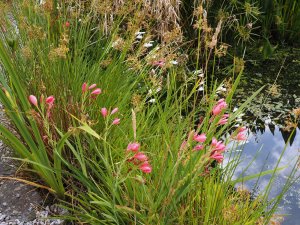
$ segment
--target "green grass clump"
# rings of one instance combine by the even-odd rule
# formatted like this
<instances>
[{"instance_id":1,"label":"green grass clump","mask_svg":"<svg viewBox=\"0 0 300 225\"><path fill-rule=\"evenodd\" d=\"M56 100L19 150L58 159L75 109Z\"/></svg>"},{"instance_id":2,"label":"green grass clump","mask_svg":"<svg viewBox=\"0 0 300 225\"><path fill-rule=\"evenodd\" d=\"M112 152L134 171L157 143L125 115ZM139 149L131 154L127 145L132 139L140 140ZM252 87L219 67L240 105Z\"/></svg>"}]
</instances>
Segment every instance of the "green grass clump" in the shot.
<instances>
[{"instance_id":1,"label":"green grass clump","mask_svg":"<svg viewBox=\"0 0 300 225\"><path fill-rule=\"evenodd\" d=\"M124 28L125 16L113 23L109 33L104 28L101 16L93 16L92 11L62 2L48 1L42 6L29 1L21 1L8 10L0 37L1 85L0 100L19 137L0 125L0 138L15 150L19 157L42 179L41 183L60 200L70 213L66 218L79 223L99 224L262 224L269 221L280 199L293 180L288 181L281 195L269 202L268 195L278 167L274 170L233 180L233 174L240 161L240 155L232 155L228 163L222 166L225 149L230 151L229 146L245 139L242 127L234 128L235 120L260 90L247 99L237 111L232 112L232 98L242 75L236 75L233 81L227 83L227 89L221 93L217 83L212 80L209 85L207 67L192 74L183 66L174 61L174 52L159 40L151 50L146 48L143 41L138 41L144 33ZM235 189L236 183L269 174L273 175L265 192L253 199L250 192L243 189ZM211 47L202 49L202 43L198 44L196 66L200 67L203 50L207 56L213 55L221 27L217 27ZM199 43L202 34L199 30ZM224 135L231 132L230 136Z\"/></svg>"}]
</instances>

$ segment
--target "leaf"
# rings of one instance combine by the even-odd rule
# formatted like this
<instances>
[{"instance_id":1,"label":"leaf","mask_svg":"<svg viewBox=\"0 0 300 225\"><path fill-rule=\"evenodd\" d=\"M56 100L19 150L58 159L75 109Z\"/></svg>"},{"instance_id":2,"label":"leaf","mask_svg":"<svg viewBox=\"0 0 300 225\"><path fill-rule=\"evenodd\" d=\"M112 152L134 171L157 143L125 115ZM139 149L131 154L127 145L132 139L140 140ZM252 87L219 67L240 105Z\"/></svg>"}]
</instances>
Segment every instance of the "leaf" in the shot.
<instances>
[{"instance_id":1,"label":"leaf","mask_svg":"<svg viewBox=\"0 0 300 225\"><path fill-rule=\"evenodd\" d=\"M116 205L115 207L122 212L126 211L125 212L127 213L140 215L140 213L134 209L131 208L126 206Z\"/></svg>"},{"instance_id":2,"label":"leaf","mask_svg":"<svg viewBox=\"0 0 300 225\"><path fill-rule=\"evenodd\" d=\"M97 134L91 127L86 124L82 125L84 126L77 127L80 129L90 134L98 139L102 139L99 137L101 136Z\"/></svg>"},{"instance_id":3,"label":"leaf","mask_svg":"<svg viewBox=\"0 0 300 225\"><path fill-rule=\"evenodd\" d=\"M38 184L34 182L28 181L20 178L14 177L4 177L0 176L0 180L3 179L13 180L16 181L24 183L28 185L43 189L45 189L52 193L56 193L55 190L52 189L52 188L42 185Z\"/></svg>"},{"instance_id":4,"label":"leaf","mask_svg":"<svg viewBox=\"0 0 300 225\"><path fill-rule=\"evenodd\" d=\"M272 173L280 171L286 168L288 167L286 166L282 167L276 169L268 170L262 172L258 174L254 174L252 175L241 177L233 181L232 182L233 185L237 184L236 183L248 181L256 178L261 178L259 177L265 176L270 174L274 174Z\"/></svg>"}]
</instances>

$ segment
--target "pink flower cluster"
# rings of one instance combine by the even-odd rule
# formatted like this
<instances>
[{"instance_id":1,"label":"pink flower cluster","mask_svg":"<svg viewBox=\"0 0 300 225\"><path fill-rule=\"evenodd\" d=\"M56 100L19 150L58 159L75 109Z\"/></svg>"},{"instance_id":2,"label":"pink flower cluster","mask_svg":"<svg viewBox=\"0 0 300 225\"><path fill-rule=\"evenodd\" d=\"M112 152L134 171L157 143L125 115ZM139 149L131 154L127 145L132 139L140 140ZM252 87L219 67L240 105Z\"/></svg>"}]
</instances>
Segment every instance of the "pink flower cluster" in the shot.
<instances>
[{"instance_id":1,"label":"pink flower cluster","mask_svg":"<svg viewBox=\"0 0 300 225\"><path fill-rule=\"evenodd\" d=\"M84 93L88 91L89 90L91 91L90 96L91 94L91 98L96 98L99 94L103 93L102 92L100 88L95 88L98 86L95 84L93 84L88 87L87 83L85 81L82 86L82 92Z\"/></svg>"},{"instance_id":2,"label":"pink flower cluster","mask_svg":"<svg viewBox=\"0 0 300 225\"><path fill-rule=\"evenodd\" d=\"M221 98L213 108L213 112L212 110L214 116L219 115L223 110L227 108L227 104L223 98L222 99Z\"/></svg>"},{"instance_id":3,"label":"pink flower cluster","mask_svg":"<svg viewBox=\"0 0 300 225\"><path fill-rule=\"evenodd\" d=\"M218 125L223 125L227 123L228 122L229 114L225 114L221 116L223 117L219 120Z\"/></svg>"},{"instance_id":4,"label":"pink flower cluster","mask_svg":"<svg viewBox=\"0 0 300 225\"><path fill-rule=\"evenodd\" d=\"M210 158L215 160L219 163L221 163L223 161L224 157L222 154L225 150L226 146L225 145L222 141L217 141L217 139L215 138L212 139L211 147L211 151Z\"/></svg>"},{"instance_id":5,"label":"pink flower cluster","mask_svg":"<svg viewBox=\"0 0 300 225\"><path fill-rule=\"evenodd\" d=\"M203 134L198 135L200 134L194 134L193 139L195 141L199 143L202 143L200 144L198 144L195 146L193 150L196 151L202 150L204 149L204 145L203 147L202 142L203 144L206 140L206 138L207 138L205 133L201 133Z\"/></svg>"},{"instance_id":6,"label":"pink flower cluster","mask_svg":"<svg viewBox=\"0 0 300 225\"><path fill-rule=\"evenodd\" d=\"M46 117L49 118L50 116L50 112L52 111L49 111L53 108L55 99L54 96L49 96L48 98L47 96L45 103L47 104L47 108ZM36 107L38 107L38 101L36 96L32 95L30 95L29 98L29 102ZM44 104L44 99L41 95L40 102L42 104Z\"/></svg>"},{"instance_id":7,"label":"pink flower cluster","mask_svg":"<svg viewBox=\"0 0 300 225\"><path fill-rule=\"evenodd\" d=\"M101 113L103 117L103 118L107 117L109 113L107 109L108 108L103 108L101 109ZM115 118L112 123L113 125L117 125L120 124L120 120L119 118ZM110 113L110 115L112 115L118 112L119 109L118 108L114 108Z\"/></svg>"},{"instance_id":8,"label":"pink flower cluster","mask_svg":"<svg viewBox=\"0 0 300 225\"><path fill-rule=\"evenodd\" d=\"M133 157L128 160L128 161L133 163L134 165L138 165L140 170L145 173L150 173L152 172L152 168L148 161L148 157L144 154L145 153L139 152L140 144L136 142L132 142L134 143L129 143L127 147L127 152L132 152L134 153Z\"/></svg>"},{"instance_id":9,"label":"pink flower cluster","mask_svg":"<svg viewBox=\"0 0 300 225\"><path fill-rule=\"evenodd\" d=\"M215 160L219 162L220 163L222 162L224 158L222 154L225 150L226 146L224 145L222 141L217 141L216 137L212 139L211 148L210 146L211 150L210 158ZM199 143L202 143L196 145L193 150L196 151L203 150L204 148L203 144L206 140L207 138L205 133L201 133L203 134L194 134L193 139L195 141Z\"/></svg>"},{"instance_id":10,"label":"pink flower cluster","mask_svg":"<svg viewBox=\"0 0 300 225\"><path fill-rule=\"evenodd\" d=\"M213 122L214 118L221 113L222 113L223 110L227 108L227 104L224 99L220 99L217 103L213 108L212 112L214 117L213 116L210 120L210 122ZM223 114L221 118L218 122L217 125L223 125L227 123L228 122L229 114Z\"/></svg>"}]
</instances>

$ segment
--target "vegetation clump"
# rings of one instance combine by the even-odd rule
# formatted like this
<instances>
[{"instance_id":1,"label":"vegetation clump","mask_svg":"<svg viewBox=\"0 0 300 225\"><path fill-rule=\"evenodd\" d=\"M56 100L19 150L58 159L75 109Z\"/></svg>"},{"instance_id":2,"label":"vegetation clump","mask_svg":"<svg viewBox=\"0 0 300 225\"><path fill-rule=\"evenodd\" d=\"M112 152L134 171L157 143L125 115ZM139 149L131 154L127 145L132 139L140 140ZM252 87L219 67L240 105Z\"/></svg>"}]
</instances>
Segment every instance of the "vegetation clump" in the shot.
<instances>
[{"instance_id":1,"label":"vegetation clump","mask_svg":"<svg viewBox=\"0 0 300 225\"><path fill-rule=\"evenodd\" d=\"M230 46L222 41L228 25L227 13L219 11L217 21L210 22L208 10L214 8L213 1L196 1L188 8L182 8L188 1L151 1L100 1L46 0L38 4L34 1L6 2L7 11L1 18L0 44L1 82L0 100L19 137L0 124L0 138L15 150L18 156L40 180L31 184L49 191L69 213L65 218L79 224L264 224L271 221L281 198L293 181L294 169L280 194L274 199L268 199L278 168L256 174L234 178L234 174L240 163L240 153L233 151L241 144L246 143L248 130L240 121L241 114L262 89L258 90L234 110L233 97L242 78L244 63L243 58L233 57L231 67L232 78L220 83L213 74L218 60L225 56ZM260 13L255 3L244 2L243 17L249 25L235 29L245 42L251 39L251 19L258 19ZM264 175L270 175L270 180L265 190L254 199L250 192L240 188L233 190L237 184ZM192 8L193 13L189 17L190 27L183 27L187 22L183 16Z\"/></svg>"}]
</instances>

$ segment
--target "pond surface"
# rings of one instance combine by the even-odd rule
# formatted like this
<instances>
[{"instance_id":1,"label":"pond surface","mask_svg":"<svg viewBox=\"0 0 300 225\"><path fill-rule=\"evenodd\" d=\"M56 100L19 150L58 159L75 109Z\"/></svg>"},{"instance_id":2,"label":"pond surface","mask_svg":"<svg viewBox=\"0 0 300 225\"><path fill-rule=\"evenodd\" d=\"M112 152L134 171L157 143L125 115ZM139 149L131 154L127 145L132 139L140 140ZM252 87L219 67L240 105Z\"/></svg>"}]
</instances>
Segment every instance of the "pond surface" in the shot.
<instances>
[{"instance_id":1,"label":"pond surface","mask_svg":"<svg viewBox=\"0 0 300 225\"><path fill-rule=\"evenodd\" d=\"M282 128L289 126L295 121L293 110L299 108L300 108L300 48L280 47L271 58L263 60L264 59L259 59L259 54L256 49L245 54L244 63L244 72L234 97L234 101L237 106L241 105L245 100L261 87L264 89L253 99L248 108L244 120L246 119L251 127L256 126L253 128L257 129L265 126L265 122L268 121L268 124L272 124ZM219 80L230 79L232 74L227 71L229 70L221 69L217 71L217 76Z\"/></svg>"},{"instance_id":2,"label":"pond surface","mask_svg":"<svg viewBox=\"0 0 300 225\"><path fill-rule=\"evenodd\" d=\"M263 133L251 133L248 140L249 142L244 145L244 149L242 155L242 162L237 169L236 176L242 173L242 172L255 157L255 159L251 166L248 169L245 175L257 174L262 171L273 169L279 159L281 154L285 147L287 145L286 150L278 167L284 166L288 166L287 168L278 172L278 176L272 186L272 189L269 197L272 198L279 194L285 183L288 176L296 162L300 154L300 130L297 128L292 144L288 143L286 144L286 134L281 132L278 126L271 130L267 126ZM278 214L285 214L287 215L284 220L283 225L293 225L300 224L300 180L298 179L284 196L279 208ZM261 178L258 183L258 187L256 188L258 192L264 190L270 178L270 174ZM256 181L255 179L244 184L248 190L252 190L255 185ZM261 149L259 155L255 155L259 149ZM300 170L295 175L300 176Z\"/></svg>"},{"instance_id":3,"label":"pond surface","mask_svg":"<svg viewBox=\"0 0 300 225\"><path fill-rule=\"evenodd\" d=\"M279 167L284 166L288 166L287 168L278 172L278 176L272 186L270 198L275 197L281 190L286 182L287 177L300 156L300 124L295 115L295 109L300 109L300 48L279 47L271 58L264 60L259 59L257 51L249 52L244 59L245 65L244 73L234 98L235 103L237 107L262 86L264 87L260 94L257 95L248 108L242 120L247 121L245 125L251 129L251 133L242 153L243 161L236 171L236 177L246 168L251 161L255 158L252 164L248 169L246 175L256 174L262 171L269 170L274 168L283 150L287 146L286 150L281 160ZM300 224L300 179L298 179L284 196L279 208L278 214L288 214L284 220L283 225L295 225ZM270 174L259 179L257 190L253 191L263 191L270 179ZM255 184L256 180L247 182L244 184L251 192ZM226 72L218 75L223 79L230 75ZM290 139L291 130L298 127L295 131ZM300 168L296 175L300 177ZM261 150L258 156L256 154L259 149Z\"/></svg>"}]
</instances>

